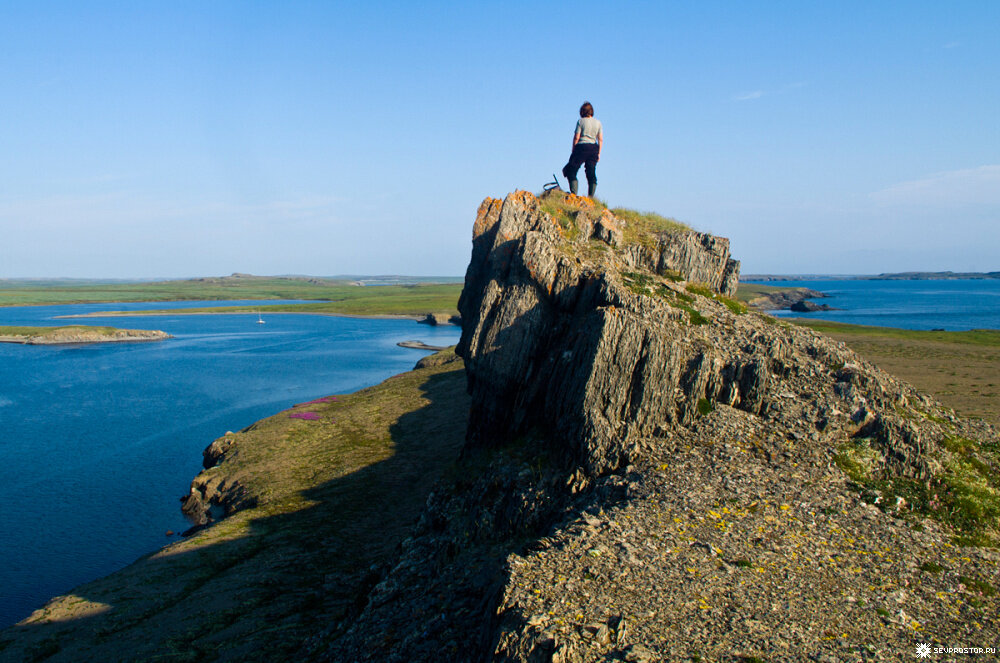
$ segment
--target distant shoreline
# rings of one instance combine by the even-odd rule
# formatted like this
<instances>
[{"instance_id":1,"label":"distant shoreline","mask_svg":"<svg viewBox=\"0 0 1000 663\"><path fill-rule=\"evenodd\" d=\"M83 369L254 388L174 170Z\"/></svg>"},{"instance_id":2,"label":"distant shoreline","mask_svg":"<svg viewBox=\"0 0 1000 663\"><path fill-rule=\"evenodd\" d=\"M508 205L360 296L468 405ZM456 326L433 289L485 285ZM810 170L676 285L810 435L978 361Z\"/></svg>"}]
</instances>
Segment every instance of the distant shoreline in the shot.
<instances>
[{"instance_id":1,"label":"distant shoreline","mask_svg":"<svg viewBox=\"0 0 1000 663\"><path fill-rule=\"evenodd\" d=\"M270 311L264 306L259 311L255 310L251 311L246 310L228 311L216 310L212 311L179 309L166 311L162 310L148 311L114 311L54 316L53 319L67 319L117 317L150 317L180 315L258 315L314 315L355 319L410 320L417 322L437 325L442 323L438 322L430 323L429 320L435 315L430 313L420 314L361 314L339 313L323 311ZM444 324L457 324L450 321Z\"/></svg>"},{"instance_id":2,"label":"distant shoreline","mask_svg":"<svg viewBox=\"0 0 1000 663\"><path fill-rule=\"evenodd\" d=\"M913 272L885 273L873 275L817 274L784 275L780 274L749 274L740 276L740 282L771 282L794 281L841 281L864 280L985 280L1000 279L1000 271L986 272L968 272L960 273L946 271L942 272Z\"/></svg>"}]
</instances>

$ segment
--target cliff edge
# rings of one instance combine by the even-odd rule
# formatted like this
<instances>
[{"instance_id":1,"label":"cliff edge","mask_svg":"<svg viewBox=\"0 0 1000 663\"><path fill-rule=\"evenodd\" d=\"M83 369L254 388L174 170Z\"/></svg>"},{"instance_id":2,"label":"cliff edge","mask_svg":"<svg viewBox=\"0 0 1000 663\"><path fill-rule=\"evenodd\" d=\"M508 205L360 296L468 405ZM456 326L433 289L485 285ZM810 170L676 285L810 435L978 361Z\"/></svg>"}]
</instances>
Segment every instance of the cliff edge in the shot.
<instances>
[{"instance_id":1,"label":"cliff edge","mask_svg":"<svg viewBox=\"0 0 1000 663\"><path fill-rule=\"evenodd\" d=\"M518 192L482 203L474 226L472 256L459 306L464 330L457 352L465 361L471 407L465 448L455 472L432 493L416 530L357 614L327 630L325 643L313 650L323 660L677 661L682 660L895 660L912 654L914 643L993 642L1000 615L990 597L998 584L996 540L998 515L997 432L986 423L965 421L825 336L753 312L728 297L739 275L725 239L684 230L637 227L586 199Z\"/></svg>"}]
</instances>

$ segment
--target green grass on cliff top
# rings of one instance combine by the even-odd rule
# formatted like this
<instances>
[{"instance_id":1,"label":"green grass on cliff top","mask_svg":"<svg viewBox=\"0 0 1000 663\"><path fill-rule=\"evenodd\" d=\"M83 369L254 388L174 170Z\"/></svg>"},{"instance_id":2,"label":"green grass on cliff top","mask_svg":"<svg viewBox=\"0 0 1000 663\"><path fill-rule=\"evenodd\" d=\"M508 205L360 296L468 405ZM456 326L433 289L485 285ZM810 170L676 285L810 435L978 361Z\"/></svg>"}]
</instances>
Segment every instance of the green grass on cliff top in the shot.
<instances>
[{"instance_id":1,"label":"green grass on cliff top","mask_svg":"<svg viewBox=\"0 0 1000 663\"><path fill-rule=\"evenodd\" d=\"M624 233L626 244L648 244L653 234L663 232L672 233L692 230L689 226L676 220L654 212L643 212L624 207L614 207L609 211L625 223ZM576 215L585 208L580 204L576 204L567 193L557 190L539 196L542 210L554 217L565 229L571 230L576 227L572 222ZM609 209L605 202L597 198L593 199L598 209ZM576 201L587 200L579 196Z\"/></svg>"}]
</instances>

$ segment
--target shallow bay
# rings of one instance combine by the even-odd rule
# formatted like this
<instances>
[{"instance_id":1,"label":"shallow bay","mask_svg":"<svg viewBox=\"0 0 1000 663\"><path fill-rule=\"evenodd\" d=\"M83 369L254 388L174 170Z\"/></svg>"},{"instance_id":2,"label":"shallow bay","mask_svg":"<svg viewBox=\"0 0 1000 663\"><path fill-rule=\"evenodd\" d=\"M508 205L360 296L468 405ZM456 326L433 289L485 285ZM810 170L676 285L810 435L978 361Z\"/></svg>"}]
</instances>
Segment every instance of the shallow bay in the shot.
<instances>
[{"instance_id":1,"label":"shallow bay","mask_svg":"<svg viewBox=\"0 0 1000 663\"><path fill-rule=\"evenodd\" d=\"M858 280L800 281L781 281L781 287L803 287L823 292L828 298L816 299L816 303L828 305L838 310L817 312L805 314L786 311L771 311L775 315L827 320L851 324L891 327L919 330L943 329L949 331L961 331L973 329L1000 329L1000 279L926 280Z\"/></svg>"},{"instance_id":2,"label":"shallow bay","mask_svg":"<svg viewBox=\"0 0 1000 663\"><path fill-rule=\"evenodd\" d=\"M427 352L396 347L398 341L417 339L434 346L458 342L458 327L430 327L406 320L375 320L292 314L265 315L266 324L257 324L257 315L238 315L191 315L115 318L115 326L164 330L176 338L158 343L58 346L0 345L0 507L3 534L0 538L0 628L19 620L54 595L119 568L171 541L164 533L186 529L178 501L201 466L201 449L228 430L237 430L299 402L334 393L349 393L411 368ZM132 308L148 308L148 304L111 304L0 308L1 325L61 325L55 316ZM205 305L205 301L170 304L177 309Z\"/></svg>"}]
</instances>

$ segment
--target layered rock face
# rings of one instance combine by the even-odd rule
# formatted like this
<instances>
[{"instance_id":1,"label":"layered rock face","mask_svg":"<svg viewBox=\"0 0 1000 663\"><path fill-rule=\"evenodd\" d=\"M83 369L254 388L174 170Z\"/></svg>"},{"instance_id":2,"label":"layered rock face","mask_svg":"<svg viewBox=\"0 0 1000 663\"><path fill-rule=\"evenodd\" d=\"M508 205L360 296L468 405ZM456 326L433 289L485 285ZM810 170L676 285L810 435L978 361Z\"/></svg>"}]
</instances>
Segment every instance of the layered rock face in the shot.
<instances>
[{"instance_id":1,"label":"layered rock face","mask_svg":"<svg viewBox=\"0 0 1000 663\"><path fill-rule=\"evenodd\" d=\"M460 305L464 331L457 353L465 358L473 407L469 436L470 445L489 445L538 428L557 437L574 459L593 474L623 466L636 451L637 440L695 418L700 400L730 405L758 415L773 405L783 379L857 361L843 346L808 332L780 328L759 317L738 315L739 304L725 299L738 281L738 263L729 258L726 239L689 231L654 234L631 246L623 242L625 222L579 198L580 211L565 225L543 210L542 202L528 192L516 192L502 202L488 198L480 208L474 228L473 252ZM888 407L906 396L898 389L889 394L883 389L865 395Z\"/></svg>"},{"instance_id":2,"label":"layered rock face","mask_svg":"<svg viewBox=\"0 0 1000 663\"><path fill-rule=\"evenodd\" d=\"M458 661L896 660L922 624L933 624L936 639L969 639L982 624L1000 621L995 605L981 604L963 613L948 598L964 577L997 585L999 560L993 552L967 548L945 560L935 553L952 545L946 515L960 512L972 484L995 486L988 467L998 436L989 425L962 420L827 337L754 313L727 297L739 275L725 240L689 231L651 232L573 195L551 200L520 192L482 203L474 227L472 257L459 307L464 331L456 352L464 358L472 403L463 461L429 498L419 524L357 613L330 631L321 660ZM996 533L992 486L982 493L982 527ZM948 563L948 574L922 575L920 562ZM977 462L987 474L959 476Z\"/></svg>"}]
</instances>

